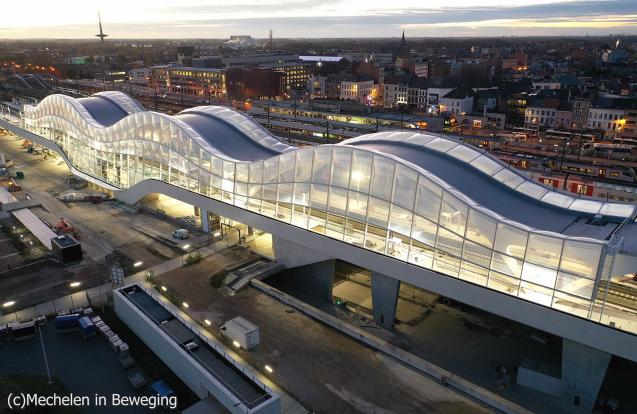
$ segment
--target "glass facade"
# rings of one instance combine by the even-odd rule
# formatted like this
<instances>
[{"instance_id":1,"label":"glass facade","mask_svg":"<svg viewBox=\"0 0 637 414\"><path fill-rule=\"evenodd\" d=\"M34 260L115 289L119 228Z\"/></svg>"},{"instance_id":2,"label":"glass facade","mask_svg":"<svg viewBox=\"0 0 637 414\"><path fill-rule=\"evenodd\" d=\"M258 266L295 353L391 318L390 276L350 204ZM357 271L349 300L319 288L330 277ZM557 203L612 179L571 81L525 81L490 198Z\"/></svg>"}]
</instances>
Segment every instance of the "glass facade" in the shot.
<instances>
[{"instance_id":1,"label":"glass facade","mask_svg":"<svg viewBox=\"0 0 637 414\"><path fill-rule=\"evenodd\" d=\"M535 230L504 218L475 203L430 173L380 153L345 145L329 145L287 150L280 155L261 161L243 162L231 159L212 148L188 126L166 115L148 112L133 113L108 129L100 126L82 112L83 107L70 98L54 95L47 98L37 107L25 107L25 128L56 142L78 170L119 188L127 188L147 179L159 180L268 217L408 263L597 322L609 323L604 289L600 279L610 274L612 253L603 241ZM505 175L498 163L474 150L455 149L454 154L507 185L515 185L515 176ZM231 110L210 108L211 113L218 113L236 121L246 133L258 140L275 139L258 135L263 131L242 115L232 118ZM449 152L449 146L439 140L424 141L432 144ZM529 185L526 191L533 197L545 197ZM624 324L618 328L637 332L635 324Z\"/></svg>"}]
</instances>

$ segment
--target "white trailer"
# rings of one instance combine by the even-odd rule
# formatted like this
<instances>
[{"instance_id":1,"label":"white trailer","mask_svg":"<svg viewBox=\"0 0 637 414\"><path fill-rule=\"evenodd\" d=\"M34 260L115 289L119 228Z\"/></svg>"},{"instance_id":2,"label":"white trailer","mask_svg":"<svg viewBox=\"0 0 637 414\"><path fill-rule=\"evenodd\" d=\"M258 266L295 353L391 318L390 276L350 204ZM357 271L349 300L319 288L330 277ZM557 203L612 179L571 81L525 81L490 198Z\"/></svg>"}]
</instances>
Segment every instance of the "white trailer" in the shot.
<instances>
[{"instance_id":1,"label":"white trailer","mask_svg":"<svg viewBox=\"0 0 637 414\"><path fill-rule=\"evenodd\" d=\"M230 340L235 347L242 348L248 350L259 344L260 340L260 335L259 328L255 325L242 317L238 316L228 321L220 328L222 334Z\"/></svg>"}]
</instances>

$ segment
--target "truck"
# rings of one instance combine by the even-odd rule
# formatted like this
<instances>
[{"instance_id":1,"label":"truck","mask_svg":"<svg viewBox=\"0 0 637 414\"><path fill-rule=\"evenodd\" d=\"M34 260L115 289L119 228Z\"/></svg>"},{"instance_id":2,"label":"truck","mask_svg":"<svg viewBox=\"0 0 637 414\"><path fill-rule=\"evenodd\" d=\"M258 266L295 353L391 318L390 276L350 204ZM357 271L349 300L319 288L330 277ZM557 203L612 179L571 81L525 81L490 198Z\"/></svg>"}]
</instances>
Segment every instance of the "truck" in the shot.
<instances>
[{"instance_id":1,"label":"truck","mask_svg":"<svg viewBox=\"0 0 637 414\"><path fill-rule=\"evenodd\" d=\"M251 349L258 345L260 341L260 332L258 327L241 316L238 316L228 321L220 328L221 334L231 342L233 346L247 350Z\"/></svg>"}]
</instances>

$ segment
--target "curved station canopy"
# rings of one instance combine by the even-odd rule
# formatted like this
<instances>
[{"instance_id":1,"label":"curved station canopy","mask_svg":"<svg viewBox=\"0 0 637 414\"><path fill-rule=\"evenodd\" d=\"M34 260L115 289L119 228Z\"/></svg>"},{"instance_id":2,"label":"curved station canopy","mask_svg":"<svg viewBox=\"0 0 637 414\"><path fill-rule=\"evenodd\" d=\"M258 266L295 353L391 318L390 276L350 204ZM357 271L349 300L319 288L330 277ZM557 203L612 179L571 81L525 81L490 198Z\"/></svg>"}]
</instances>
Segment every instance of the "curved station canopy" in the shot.
<instances>
[{"instance_id":1,"label":"curved station canopy","mask_svg":"<svg viewBox=\"0 0 637 414\"><path fill-rule=\"evenodd\" d=\"M153 179L185 189L239 208L416 266L570 314L607 324L610 317L595 308L601 294L600 278L612 276L612 258L618 253L618 231L633 221L636 206L581 197L538 184L486 152L449 137L411 131L384 132L365 135L336 144L299 148L288 146L244 114L217 106L190 108L174 116L144 110L139 103L119 92L103 92L88 98L76 99L62 95L51 95L35 106L24 107L24 128L57 144L72 166L100 183L125 191ZM618 328L635 331L637 327L623 325Z\"/></svg>"}]
</instances>

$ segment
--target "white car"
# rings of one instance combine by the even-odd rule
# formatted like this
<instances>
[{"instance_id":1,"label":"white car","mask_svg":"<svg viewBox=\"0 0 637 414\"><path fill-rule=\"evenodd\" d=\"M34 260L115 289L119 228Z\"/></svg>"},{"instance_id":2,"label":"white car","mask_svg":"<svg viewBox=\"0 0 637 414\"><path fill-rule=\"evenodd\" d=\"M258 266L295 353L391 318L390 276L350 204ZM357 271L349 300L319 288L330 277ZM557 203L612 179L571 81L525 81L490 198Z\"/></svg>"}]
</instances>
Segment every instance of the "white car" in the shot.
<instances>
[{"instance_id":1,"label":"white car","mask_svg":"<svg viewBox=\"0 0 637 414\"><path fill-rule=\"evenodd\" d=\"M188 239L189 237L189 231L186 229L177 229L172 234L174 238L181 239Z\"/></svg>"}]
</instances>

